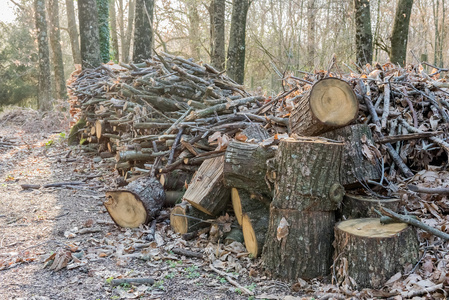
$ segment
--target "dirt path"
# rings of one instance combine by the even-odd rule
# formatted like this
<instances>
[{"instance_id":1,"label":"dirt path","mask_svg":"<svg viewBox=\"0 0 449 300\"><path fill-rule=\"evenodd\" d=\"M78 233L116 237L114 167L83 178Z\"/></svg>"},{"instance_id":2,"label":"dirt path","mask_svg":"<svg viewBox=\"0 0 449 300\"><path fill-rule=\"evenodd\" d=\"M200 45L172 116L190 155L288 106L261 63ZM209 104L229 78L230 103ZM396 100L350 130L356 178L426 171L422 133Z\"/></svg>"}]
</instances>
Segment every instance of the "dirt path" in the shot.
<instances>
[{"instance_id":1,"label":"dirt path","mask_svg":"<svg viewBox=\"0 0 449 300\"><path fill-rule=\"evenodd\" d=\"M205 240L187 242L172 233L167 221L157 224L156 240L152 242L145 240L145 228L126 230L114 225L102 205L105 190L114 184L113 167L102 161L96 162L75 148L68 148L63 134L53 133L67 130L63 120L48 127L29 121L39 119L40 114L30 111L19 111L0 118L0 174L0 299L226 299L255 299L232 285L222 276L210 270L210 262L253 293L277 295L281 298L291 291L287 285L260 277L248 277L248 270L257 263L247 258L236 259L229 249L210 244ZM130 286L125 284L114 288L107 281L119 277L152 277L157 282L153 285ZM209 259L190 258L176 255L170 250L175 247L187 248L198 251L205 250ZM48 183L84 181L82 185L22 190L21 184L43 185ZM44 269L45 261L53 252L55 261ZM58 262L62 268L58 271L49 269L56 267ZM221 253L217 259L215 252Z\"/></svg>"}]
</instances>

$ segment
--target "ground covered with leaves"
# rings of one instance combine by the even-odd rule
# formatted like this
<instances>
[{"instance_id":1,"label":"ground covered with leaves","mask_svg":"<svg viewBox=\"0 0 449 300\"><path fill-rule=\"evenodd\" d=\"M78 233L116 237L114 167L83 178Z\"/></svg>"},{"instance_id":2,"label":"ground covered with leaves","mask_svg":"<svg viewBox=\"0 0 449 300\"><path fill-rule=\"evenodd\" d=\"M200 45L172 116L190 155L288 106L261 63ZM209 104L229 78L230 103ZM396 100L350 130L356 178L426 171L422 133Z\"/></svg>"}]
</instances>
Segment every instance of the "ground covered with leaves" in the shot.
<instances>
[{"instance_id":1,"label":"ground covered with leaves","mask_svg":"<svg viewBox=\"0 0 449 300\"><path fill-rule=\"evenodd\" d=\"M357 290L343 283L340 287L332 285L332 278L320 278L308 282L286 283L270 279L262 270L259 260L251 258L242 244L236 242L226 245L210 237L208 231L196 239L185 241L171 231L168 218L169 211L164 211L158 221L153 239L148 239L150 228L125 229L117 227L111 220L103 205L105 191L115 187L116 172L112 163L85 154L77 147L67 147L68 119L61 113L40 113L32 110L14 109L0 114L0 299L235 299L367 299L381 297L395 299L427 299L444 298L447 292L449 273L448 268L449 256L447 243L423 231L419 231L421 246L419 263L392 277L383 290ZM449 205L447 197L402 193L401 198L407 202L407 208L429 225L447 232ZM429 168L415 176L413 183L429 187L449 186L448 173L441 168ZM113 285L114 280L123 278L153 278L155 283ZM175 249L189 250L201 257L179 254ZM41 188L23 189L23 184L41 185ZM52 183L66 183L55 187L44 185Z\"/></svg>"}]
</instances>

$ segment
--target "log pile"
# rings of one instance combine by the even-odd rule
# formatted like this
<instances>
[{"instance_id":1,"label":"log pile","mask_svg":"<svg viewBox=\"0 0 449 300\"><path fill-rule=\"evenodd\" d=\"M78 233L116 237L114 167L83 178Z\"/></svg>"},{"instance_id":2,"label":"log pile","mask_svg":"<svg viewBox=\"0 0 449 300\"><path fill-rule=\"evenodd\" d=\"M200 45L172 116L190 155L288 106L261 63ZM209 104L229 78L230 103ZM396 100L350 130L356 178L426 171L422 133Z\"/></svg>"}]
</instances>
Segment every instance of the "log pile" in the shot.
<instances>
[{"instance_id":1,"label":"log pile","mask_svg":"<svg viewBox=\"0 0 449 300\"><path fill-rule=\"evenodd\" d=\"M323 72L305 73L304 79L291 76L284 78L285 87L291 87L276 97L268 98L250 94L223 73L208 65L163 53L141 64L104 65L94 70L76 71L70 82L72 111L80 116L73 133L85 151L95 153L104 159L114 160L116 170L129 182L144 182L147 177L159 179L168 197L170 191L177 191L175 198L182 201L172 209L170 219L174 230L190 238L211 224L219 216L232 211L236 222L228 240L236 240L233 236L243 236L246 248L254 256L262 255L263 264L274 276L289 280L328 275L331 267L336 217L349 218L370 226L361 234L354 234L340 222L335 228L338 248L334 258L343 261L371 253L372 249L366 249L359 253L347 253L345 241L350 240L353 246L377 243L378 219L356 219L363 217L376 218L375 208L380 203L399 212L401 203L393 197L398 188L396 184L410 177L430 163L440 165L447 164L449 148L447 137L449 87L445 81L437 78L439 72L429 75L418 67L405 70L391 64L368 66L358 74L343 76L338 73ZM389 266L378 271L382 278L369 276L361 266L351 270L349 276L359 279L360 286L380 286L402 261L413 262L416 257L416 235L406 227L390 226L398 229L394 234L379 237L392 245L377 249L389 258ZM140 211L134 214L142 221L132 221L134 226L158 217L151 207L139 208L143 202L137 197L115 197L112 190L109 198ZM405 243L410 246L406 257L388 255L392 250ZM335 264L336 273L340 275L343 265ZM123 194L130 189L117 190ZM163 205L158 201L157 210Z\"/></svg>"}]
</instances>

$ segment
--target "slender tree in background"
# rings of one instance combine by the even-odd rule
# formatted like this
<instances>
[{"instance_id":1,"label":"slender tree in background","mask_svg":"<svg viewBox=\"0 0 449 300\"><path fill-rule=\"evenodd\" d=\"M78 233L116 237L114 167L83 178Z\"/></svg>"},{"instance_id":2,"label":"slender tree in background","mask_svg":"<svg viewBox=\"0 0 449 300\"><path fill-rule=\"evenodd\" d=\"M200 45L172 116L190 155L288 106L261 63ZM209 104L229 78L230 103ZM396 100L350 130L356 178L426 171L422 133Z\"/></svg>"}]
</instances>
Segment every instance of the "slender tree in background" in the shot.
<instances>
[{"instance_id":1,"label":"slender tree in background","mask_svg":"<svg viewBox=\"0 0 449 300\"><path fill-rule=\"evenodd\" d=\"M50 60L48 39L47 30L47 25L45 7L45 0L34 0L35 18L38 44L39 60L39 67L38 90L38 106L40 110L50 110L51 106L51 83Z\"/></svg>"},{"instance_id":2,"label":"slender tree in background","mask_svg":"<svg viewBox=\"0 0 449 300\"><path fill-rule=\"evenodd\" d=\"M110 48L109 40L110 36L109 31L109 0L96 0L98 13L98 23L100 43L100 50L102 62L105 63L109 62L110 58L109 48Z\"/></svg>"},{"instance_id":3,"label":"slender tree in background","mask_svg":"<svg viewBox=\"0 0 449 300\"><path fill-rule=\"evenodd\" d=\"M68 31L70 39L72 54L74 62L74 64L81 64L81 57L78 32L77 25L73 0L66 0L67 19L68 25Z\"/></svg>"},{"instance_id":4,"label":"slender tree in background","mask_svg":"<svg viewBox=\"0 0 449 300\"><path fill-rule=\"evenodd\" d=\"M216 68L220 70L225 69L225 0L212 0L209 11L211 19L210 23L211 39L211 64Z\"/></svg>"},{"instance_id":5,"label":"slender tree in background","mask_svg":"<svg viewBox=\"0 0 449 300\"><path fill-rule=\"evenodd\" d=\"M110 23L111 33L112 53L112 59L115 61L119 61L119 46L118 42L117 25L117 19L115 5L115 0L109 0Z\"/></svg>"},{"instance_id":6,"label":"slender tree in background","mask_svg":"<svg viewBox=\"0 0 449 300\"><path fill-rule=\"evenodd\" d=\"M316 54L315 35L316 9L316 5L315 0L308 0L307 7L307 66L308 66L313 69L315 67L315 63L314 62Z\"/></svg>"},{"instance_id":7,"label":"slender tree in background","mask_svg":"<svg viewBox=\"0 0 449 300\"><path fill-rule=\"evenodd\" d=\"M372 33L371 28L370 5L370 0L354 0L355 22L355 31L356 53L356 61L358 65L362 66L368 63L372 63Z\"/></svg>"},{"instance_id":8,"label":"slender tree in background","mask_svg":"<svg viewBox=\"0 0 449 300\"><path fill-rule=\"evenodd\" d=\"M406 56L408 37L409 27L411 12L413 4L413 0L399 0L397 4L392 33L391 38L391 47L390 60L392 63L399 64L404 66L406 62Z\"/></svg>"},{"instance_id":9,"label":"slender tree in background","mask_svg":"<svg viewBox=\"0 0 449 300\"><path fill-rule=\"evenodd\" d=\"M432 0L432 8L434 23L435 30L434 39L434 65L436 66L443 67L443 49L445 33L445 22L446 12L445 1L441 0L441 10L440 8L440 0ZM439 15L440 10L442 13L441 24Z\"/></svg>"},{"instance_id":10,"label":"slender tree in background","mask_svg":"<svg viewBox=\"0 0 449 300\"><path fill-rule=\"evenodd\" d=\"M125 35L123 30L122 35L122 61L126 63L129 62L130 58L130 47L133 36L133 32L135 17L135 11L136 1L138 0L129 0L128 3L128 24L126 28L126 33Z\"/></svg>"},{"instance_id":11,"label":"slender tree in background","mask_svg":"<svg viewBox=\"0 0 449 300\"><path fill-rule=\"evenodd\" d=\"M63 99L67 97L67 94L65 81L63 61L61 46L61 42L59 20L59 5L58 0L48 0L49 27L49 34L51 47L55 82L54 81L55 86L56 98Z\"/></svg>"},{"instance_id":12,"label":"slender tree in background","mask_svg":"<svg viewBox=\"0 0 449 300\"><path fill-rule=\"evenodd\" d=\"M151 57L153 44L153 18L154 0L136 0L136 6L134 38L133 61L136 62L140 62Z\"/></svg>"},{"instance_id":13,"label":"slender tree in background","mask_svg":"<svg viewBox=\"0 0 449 300\"><path fill-rule=\"evenodd\" d=\"M100 46L99 40L98 19L97 5L95 0L78 0L78 10L80 33L81 50L82 64L83 69L86 68L93 68L97 67L101 65Z\"/></svg>"},{"instance_id":14,"label":"slender tree in background","mask_svg":"<svg viewBox=\"0 0 449 300\"><path fill-rule=\"evenodd\" d=\"M246 50L246 44L245 40L246 36L246 27L247 15L251 1L249 0L233 0L233 5L228 52L227 57L227 73L229 77L235 80L238 84L243 84L244 80L245 54Z\"/></svg>"},{"instance_id":15,"label":"slender tree in background","mask_svg":"<svg viewBox=\"0 0 449 300\"><path fill-rule=\"evenodd\" d=\"M187 0L187 14L189 21L189 26L188 28L189 36L190 54L193 59L198 60L200 59L200 48L201 46L199 37L200 29L200 17L198 11L198 4L196 0Z\"/></svg>"}]
</instances>

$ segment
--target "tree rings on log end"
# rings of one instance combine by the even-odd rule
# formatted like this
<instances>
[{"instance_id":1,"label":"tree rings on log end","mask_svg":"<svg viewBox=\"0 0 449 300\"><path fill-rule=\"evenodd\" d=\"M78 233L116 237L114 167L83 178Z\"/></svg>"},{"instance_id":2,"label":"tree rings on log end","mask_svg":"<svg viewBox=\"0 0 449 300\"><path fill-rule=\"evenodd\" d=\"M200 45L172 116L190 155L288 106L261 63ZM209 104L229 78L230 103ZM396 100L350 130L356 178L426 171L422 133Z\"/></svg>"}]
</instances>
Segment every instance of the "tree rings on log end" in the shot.
<instances>
[{"instance_id":1,"label":"tree rings on log end","mask_svg":"<svg viewBox=\"0 0 449 300\"><path fill-rule=\"evenodd\" d=\"M146 210L142 202L136 199L136 195L130 192L124 191L118 192L106 192L107 201L103 203L111 217L115 222L119 226L127 228L134 228L146 223L147 221L147 215Z\"/></svg>"},{"instance_id":2,"label":"tree rings on log end","mask_svg":"<svg viewBox=\"0 0 449 300\"><path fill-rule=\"evenodd\" d=\"M338 281L348 283L352 282L351 277L356 283L358 288L381 288L389 278L398 272L403 271L404 266L408 264L416 264L419 254L419 243L414 228L404 223L394 223L383 225L380 223L380 219L371 218L349 220L338 223L335 227L335 260L334 265Z\"/></svg>"}]
</instances>

